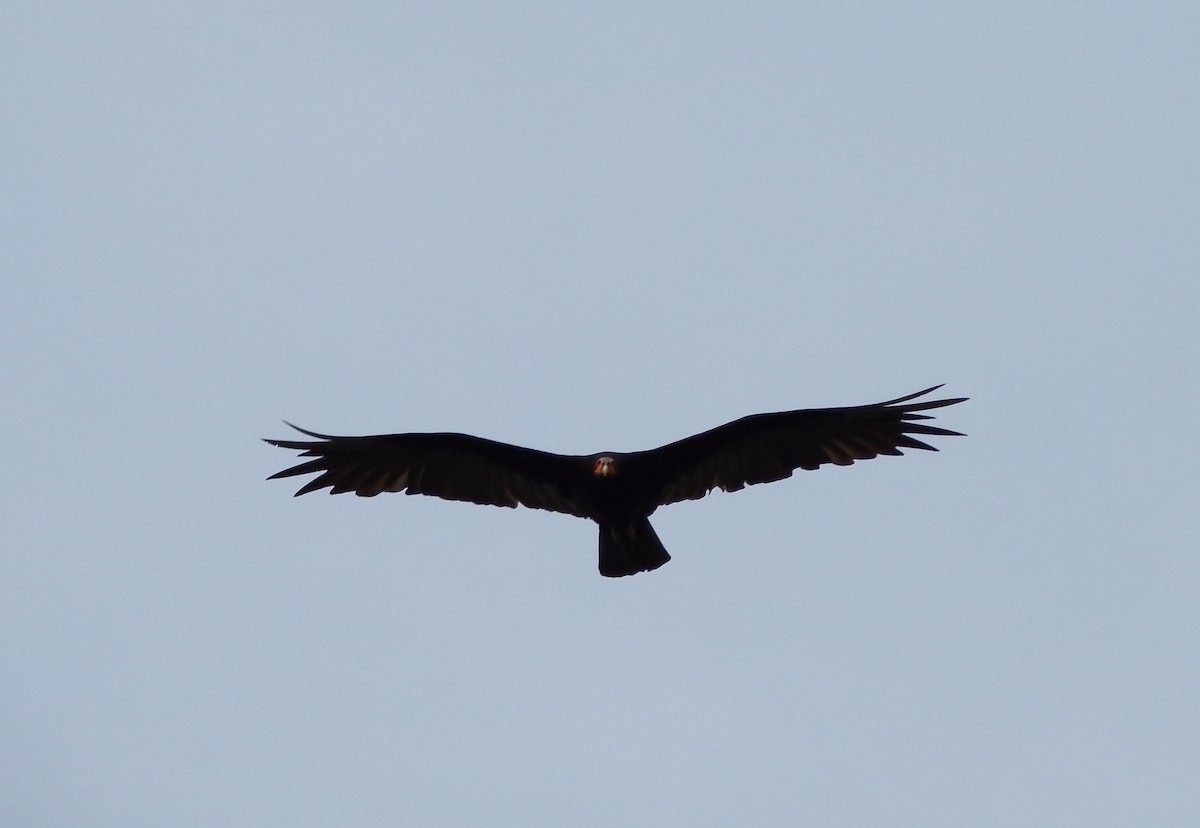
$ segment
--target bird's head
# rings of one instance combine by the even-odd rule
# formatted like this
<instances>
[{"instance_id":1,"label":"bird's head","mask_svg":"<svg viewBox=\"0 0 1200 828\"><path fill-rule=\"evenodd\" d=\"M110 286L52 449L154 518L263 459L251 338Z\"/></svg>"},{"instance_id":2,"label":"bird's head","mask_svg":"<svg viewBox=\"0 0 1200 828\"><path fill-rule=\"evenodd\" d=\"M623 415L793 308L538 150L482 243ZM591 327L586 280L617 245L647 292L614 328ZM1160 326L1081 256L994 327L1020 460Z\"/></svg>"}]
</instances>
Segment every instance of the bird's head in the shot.
<instances>
[{"instance_id":1,"label":"bird's head","mask_svg":"<svg viewBox=\"0 0 1200 828\"><path fill-rule=\"evenodd\" d=\"M593 470L594 477L614 477L617 473L617 466L616 461L613 457L605 455L597 458L594 463Z\"/></svg>"}]
</instances>

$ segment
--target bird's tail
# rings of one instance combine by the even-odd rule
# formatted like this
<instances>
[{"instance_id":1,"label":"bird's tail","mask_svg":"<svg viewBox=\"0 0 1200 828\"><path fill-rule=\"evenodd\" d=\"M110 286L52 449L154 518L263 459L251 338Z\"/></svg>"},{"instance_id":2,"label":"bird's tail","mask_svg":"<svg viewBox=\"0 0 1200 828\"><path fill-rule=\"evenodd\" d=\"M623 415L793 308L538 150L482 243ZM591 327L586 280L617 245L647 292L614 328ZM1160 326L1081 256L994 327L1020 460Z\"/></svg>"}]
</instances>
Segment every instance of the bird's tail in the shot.
<instances>
[{"instance_id":1,"label":"bird's tail","mask_svg":"<svg viewBox=\"0 0 1200 828\"><path fill-rule=\"evenodd\" d=\"M669 561L670 557L647 518L642 519L625 526L600 526L599 543L599 570L601 575L609 577L620 577L656 569Z\"/></svg>"}]
</instances>

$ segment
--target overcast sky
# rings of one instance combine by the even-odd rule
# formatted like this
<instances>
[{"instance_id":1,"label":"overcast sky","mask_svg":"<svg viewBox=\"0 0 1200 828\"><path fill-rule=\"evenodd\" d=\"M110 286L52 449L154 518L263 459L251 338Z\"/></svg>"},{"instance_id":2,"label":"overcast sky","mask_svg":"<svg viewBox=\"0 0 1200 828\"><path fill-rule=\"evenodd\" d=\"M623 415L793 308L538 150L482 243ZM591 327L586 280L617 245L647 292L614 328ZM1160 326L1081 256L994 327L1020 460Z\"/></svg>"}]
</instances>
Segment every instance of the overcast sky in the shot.
<instances>
[{"instance_id":1,"label":"overcast sky","mask_svg":"<svg viewBox=\"0 0 1200 828\"><path fill-rule=\"evenodd\" d=\"M1200 824L1200 439L1200 12L1194 3L347 3L14 3L0 11L2 207L0 615L0 824L15 826L338 826L453 825L1192 826ZM971 402L938 412L940 423L970 436L936 440L942 451L879 459L661 509L653 522L674 560L658 572L614 580L597 575L595 525L562 515L404 497L291 497L298 481L264 481L292 457L258 440L289 433L280 419L337 434L455 430L564 453L646 449L757 411L878 402L938 383Z\"/></svg>"}]
</instances>

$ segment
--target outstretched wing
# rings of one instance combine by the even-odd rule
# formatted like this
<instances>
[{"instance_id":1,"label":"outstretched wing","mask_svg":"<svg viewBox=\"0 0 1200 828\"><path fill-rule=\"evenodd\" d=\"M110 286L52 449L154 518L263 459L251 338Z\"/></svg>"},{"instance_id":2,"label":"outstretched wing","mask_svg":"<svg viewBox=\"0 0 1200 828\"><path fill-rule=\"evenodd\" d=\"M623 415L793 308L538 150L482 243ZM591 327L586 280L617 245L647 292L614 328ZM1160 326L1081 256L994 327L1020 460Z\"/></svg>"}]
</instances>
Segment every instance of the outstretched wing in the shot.
<instances>
[{"instance_id":1,"label":"outstretched wing","mask_svg":"<svg viewBox=\"0 0 1200 828\"><path fill-rule=\"evenodd\" d=\"M902 448L936 451L934 447L912 436L962 436L957 432L919 422L933 418L920 412L960 403L967 398L910 402L941 387L941 385L875 405L790 411L752 415L650 451L632 454L626 461L628 466L635 462L648 484L649 496L659 505L702 497L715 488L733 492L746 486L790 477L796 469L814 470L824 464L845 465L883 455L902 455Z\"/></svg>"},{"instance_id":2,"label":"outstretched wing","mask_svg":"<svg viewBox=\"0 0 1200 828\"><path fill-rule=\"evenodd\" d=\"M443 433L421 433L352 437L329 436L291 426L315 441L266 440L269 444L302 452L300 456L315 458L271 475L270 479L317 473L317 477L298 489L296 496L329 487L331 494L351 492L368 498L387 491L429 495L479 504L513 507L518 505L586 517L573 494L579 470L586 467L586 459L538 451L463 434Z\"/></svg>"}]
</instances>

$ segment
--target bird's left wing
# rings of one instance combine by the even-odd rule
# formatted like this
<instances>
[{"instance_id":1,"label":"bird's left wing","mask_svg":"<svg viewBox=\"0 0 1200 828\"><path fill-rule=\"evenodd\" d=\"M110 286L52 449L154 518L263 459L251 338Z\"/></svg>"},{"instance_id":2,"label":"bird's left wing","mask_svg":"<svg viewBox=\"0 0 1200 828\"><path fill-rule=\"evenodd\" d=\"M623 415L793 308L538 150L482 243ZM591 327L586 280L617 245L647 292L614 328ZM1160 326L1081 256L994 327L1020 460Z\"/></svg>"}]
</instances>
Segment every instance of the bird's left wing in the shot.
<instances>
[{"instance_id":1,"label":"bird's left wing","mask_svg":"<svg viewBox=\"0 0 1200 828\"><path fill-rule=\"evenodd\" d=\"M881 455L902 455L902 448L936 451L932 446L913 436L962 436L957 432L919 422L933 418L920 412L960 403L966 398L912 401L941 387L936 386L920 392L873 405L792 411L752 415L659 448L630 455L626 464L636 463L643 478L648 482L648 496L658 505L702 497L715 488L733 492L747 485L775 481L791 476L796 469L813 470L824 464L846 465Z\"/></svg>"},{"instance_id":2,"label":"bird's left wing","mask_svg":"<svg viewBox=\"0 0 1200 828\"><path fill-rule=\"evenodd\" d=\"M509 507L523 506L586 517L573 495L575 479L586 466L586 459L543 452L463 434L445 433L419 433L350 437L324 435L291 426L315 440L305 441L267 439L270 445L299 451L302 457L315 458L271 475L269 479L320 473L294 494L299 495L329 487L331 494L351 492L368 498L385 492L431 495L446 499Z\"/></svg>"}]
</instances>

